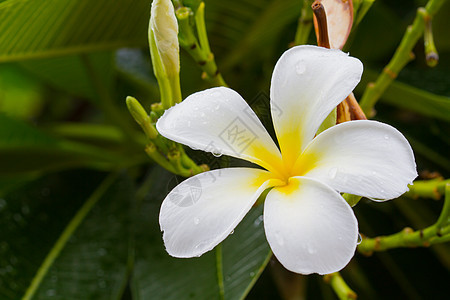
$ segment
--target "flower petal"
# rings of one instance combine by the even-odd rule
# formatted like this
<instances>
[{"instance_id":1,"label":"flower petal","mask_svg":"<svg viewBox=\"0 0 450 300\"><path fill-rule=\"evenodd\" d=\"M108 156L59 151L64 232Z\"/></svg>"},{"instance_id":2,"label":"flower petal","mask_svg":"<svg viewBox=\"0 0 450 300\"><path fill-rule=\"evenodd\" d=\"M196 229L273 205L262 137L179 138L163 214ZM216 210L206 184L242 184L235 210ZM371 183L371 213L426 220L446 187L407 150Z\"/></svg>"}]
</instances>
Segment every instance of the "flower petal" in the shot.
<instances>
[{"instance_id":1,"label":"flower petal","mask_svg":"<svg viewBox=\"0 0 450 300\"><path fill-rule=\"evenodd\" d=\"M320 180L338 191L379 199L393 199L408 191L408 185L417 177L416 166L413 152L407 140L401 133L391 126L375 121L362 120L342 123L331 128L318 135L307 147L295 166L298 174ZM306 173L301 170L305 165L312 166Z\"/></svg>"},{"instance_id":2,"label":"flower petal","mask_svg":"<svg viewBox=\"0 0 450 300\"><path fill-rule=\"evenodd\" d=\"M241 96L230 88L218 87L195 93L186 98L183 102L169 109L158 121L156 125L158 131L165 137L193 148L219 154L224 154L248 160L273 171L277 167L273 165L281 165L281 156L279 150L254 112Z\"/></svg>"},{"instance_id":3,"label":"flower petal","mask_svg":"<svg viewBox=\"0 0 450 300\"><path fill-rule=\"evenodd\" d=\"M358 231L357 221L351 208L340 195L329 187L313 179L302 177L291 177L287 186L283 187L276 187L271 190L266 198L264 210L264 220L266 236L273 252L282 265L291 271L303 274L309 274L313 273L326 274L338 271L345 267L354 254L357 245Z\"/></svg>"},{"instance_id":4,"label":"flower petal","mask_svg":"<svg viewBox=\"0 0 450 300\"><path fill-rule=\"evenodd\" d=\"M199 256L212 249L229 235L250 209L261 193L269 187L271 174L263 170L247 168L230 168L226 169L220 169L202 173L187 179L174 188L163 201L159 217L161 229L164 233L163 237L167 252L174 257L192 257Z\"/></svg>"},{"instance_id":5,"label":"flower petal","mask_svg":"<svg viewBox=\"0 0 450 300\"><path fill-rule=\"evenodd\" d=\"M322 122L335 106L348 96L360 80L363 68L362 63L357 59L349 56L341 51L312 46L298 46L292 48L284 53L276 64L272 77L271 88L271 108L274 126L282 152L283 158L287 165L293 164L299 155L313 137Z\"/></svg>"}]
</instances>

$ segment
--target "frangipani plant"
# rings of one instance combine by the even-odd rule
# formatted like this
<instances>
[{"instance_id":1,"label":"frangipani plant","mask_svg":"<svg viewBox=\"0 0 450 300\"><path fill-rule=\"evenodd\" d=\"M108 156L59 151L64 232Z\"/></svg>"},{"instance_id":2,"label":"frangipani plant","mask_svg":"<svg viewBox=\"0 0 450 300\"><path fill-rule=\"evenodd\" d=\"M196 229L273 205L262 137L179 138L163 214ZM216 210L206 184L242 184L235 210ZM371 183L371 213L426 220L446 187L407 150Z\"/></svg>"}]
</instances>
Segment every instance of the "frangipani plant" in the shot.
<instances>
[{"instance_id":1,"label":"frangipani plant","mask_svg":"<svg viewBox=\"0 0 450 300\"><path fill-rule=\"evenodd\" d=\"M264 168L225 168L199 174L186 180L173 189L164 200L160 213L160 223L166 248L169 254L176 257L192 257L199 256L215 247L228 236L251 208L264 190L269 189L264 206L264 226L267 239L274 254L287 269L302 274L318 273L327 274L340 270L350 261L356 249L358 236L358 224L351 208L339 193L344 192L380 200L394 199L404 193L417 175L413 153L405 137L391 126L373 121L351 121L334 126L315 136L319 127L328 114L347 97L359 82L363 69L362 62L340 51L311 46L299 46L286 51L277 62L272 76L270 98L274 125L279 149L255 114L239 94L226 87L212 88L189 96L181 103L167 110L156 124L158 132L167 138L194 148L244 159Z\"/></svg>"}]
</instances>

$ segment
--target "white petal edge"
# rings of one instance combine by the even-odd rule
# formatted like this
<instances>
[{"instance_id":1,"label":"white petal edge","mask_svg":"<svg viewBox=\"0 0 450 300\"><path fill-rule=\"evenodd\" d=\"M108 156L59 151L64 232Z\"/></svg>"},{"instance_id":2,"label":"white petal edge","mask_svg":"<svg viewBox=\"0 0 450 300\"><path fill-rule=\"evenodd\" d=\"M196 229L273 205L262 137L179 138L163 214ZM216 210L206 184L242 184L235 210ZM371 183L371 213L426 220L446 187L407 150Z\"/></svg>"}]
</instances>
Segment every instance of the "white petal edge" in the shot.
<instances>
[{"instance_id":1,"label":"white petal edge","mask_svg":"<svg viewBox=\"0 0 450 300\"><path fill-rule=\"evenodd\" d=\"M163 233L164 243L167 251L171 256L185 258L199 256L211 250L229 235L248 212L259 196L269 186L271 174L263 170L248 168L229 168L227 169L220 169L202 173L187 179L174 188L165 199L162 204L159 217L160 226Z\"/></svg>"},{"instance_id":2,"label":"white petal edge","mask_svg":"<svg viewBox=\"0 0 450 300\"><path fill-rule=\"evenodd\" d=\"M254 112L241 96L233 90L225 87L216 87L192 94L181 103L167 110L157 123L156 127L160 134L167 138L195 149L218 154L223 154L248 160L272 171L281 163L281 155L276 145Z\"/></svg>"},{"instance_id":3,"label":"white petal edge","mask_svg":"<svg viewBox=\"0 0 450 300\"><path fill-rule=\"evenodd\" d=\"M413 152L406 138L396 129L389 125L375 121L362 120L342 123L328 129L320 134L313 140L299 159L297 167L302 165L302 157L316 158L315 167L308 172L302 175L320 180L340 192L344 192L377 199L393 199L408 191L408 186L417 176L416 166Z\"/></svg>"},{"instance_id":4,"label":"white petal edge","mask_svg":"<svg viewBox=\"0 0 450 300\"><path fill-rule=\"evenodd\" d=\"M326 274L338 271L345 267L354 255L356 249L358 236L358 227L357 220L351 208L339 194L331 188L320 182L313 179L302 177L291 177L288 186L283 188L275 187L267 195L264 208L264 223L267 240L274 254L283 266L290 271L306 275L311 273Z\"/></svg>"},{"instance_id":5,"label":"white petal edge","mask_svg":"<svg viewBox=\"0 0 450 300\"><path fill-rule=\"evenodd\" d=\"M339 50L329 49L313 46L296 46L285 52L278 61L273 72L271 84L271 110L275 129L284 160L289 164L294 163L298 156L314 136L321 123L331 111L351 93L360 80L363 69L362 63L358 60Z\"/></svg>"}]
</instances>

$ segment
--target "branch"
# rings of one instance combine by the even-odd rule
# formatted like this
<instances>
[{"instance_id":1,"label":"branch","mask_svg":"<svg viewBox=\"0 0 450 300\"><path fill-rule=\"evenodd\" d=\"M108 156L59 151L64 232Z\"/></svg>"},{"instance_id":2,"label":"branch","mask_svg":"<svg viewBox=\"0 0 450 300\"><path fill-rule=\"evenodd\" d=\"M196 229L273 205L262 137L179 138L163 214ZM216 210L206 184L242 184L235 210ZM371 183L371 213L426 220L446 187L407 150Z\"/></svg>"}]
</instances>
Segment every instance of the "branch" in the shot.
<instances>
[{"instance_id":1,"label":"branch","mask_svg":"<svg viewBox=\"0 0 450 300\"><path fill-rule=\"evenodd\" d=\"M302 45L307 43L309 37L313 22L313 16L312 12L311 7L313 1L311 0L305 0L301 1L303 2L301 10L301 14L299 18L298 23L297 29L293 46L298 45Z\"/></svg>"},{"instance_id":2,"label":"branch","mask_svg":"<svg viewBox=\"0 0 450 300\"><path fill-rule=\"evenodd\" d=\"M329 283L337 295L339 299L344 300L353 299L357 299L357 295L347 284L342 277L339 272L335 272L335 273L328 274L324 276L324 282Z\"/></svg>"},{"instance_id":3,"label":"branch","mask_svg":"<svg viewBox=\"0 0 450 300\"><path fill-rule=\"evenodd\" d=\"M414 231L410 228L406 228L395 234L387 236L381 236L374 238L367 238L363 237L361 244L357 246L359 252L366 255L371 255L375 251L382 251L394 248L405 247L427 247L433 244L446 242L450 241L450 183L447 183L445 187L445 202L441 214L435 224L422 230Z\"/></svg>"},{"instance_id":4,"label":"branch","mask_svg":"<svg viewBox=\"0 0 450 300\"><path fill-rule=\"evenodd\" d=\"M419 181L415 181L414 184L409 186L410 190L403 195L413 198L423 197L428 198L432 198L437 200L441 198L441 196L445 194L445 189L446 185L450 183L450 179L445 180L441 179L432 179L434 180Z\"/></svg>"},{"instance_id":5,"label":"branch","mask_svg":"<svg viewBox=\"0 0 450 300\"><path fill-rule=\"evenodd\" d=\"M364 93L360 103L362 108L366 115L370 115L372 109L378 100L390 84L397 76L398 74L409 61L414 58L413 52L411 52L418 40L423 35L425 28L426 20L429 20L435 14L445 1L446 0L429 0L425 8L418 8L417 13L412 25L408 27L405 34L392 59L379 76L375 83L369 83Z\"/></svg>"}]
</instances>

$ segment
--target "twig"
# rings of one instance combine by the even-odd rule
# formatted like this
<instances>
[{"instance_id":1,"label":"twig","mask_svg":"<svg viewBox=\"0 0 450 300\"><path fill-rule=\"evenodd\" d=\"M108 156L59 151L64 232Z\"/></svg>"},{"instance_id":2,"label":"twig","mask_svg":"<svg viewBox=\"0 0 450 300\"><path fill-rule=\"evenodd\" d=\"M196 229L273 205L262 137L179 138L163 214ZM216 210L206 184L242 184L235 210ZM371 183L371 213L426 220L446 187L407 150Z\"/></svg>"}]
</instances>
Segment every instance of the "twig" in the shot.
<instances>
[{"instance_id":1,"label":"twig","mask_svg":"<svg viewBox=\"0 0 450 300\"><path fill-rule=\"evenodd\" d=\"M217 67L213 54L210 50L206 29L204 17L204 11L205 3L201 2L195 14L194 20L198 37L198 39L191 24L192 21L191 16L193 15L191 8L182 6L176 9L176 16L178 20L180 33L179 34L179 42L182 47L196 62L203 71L202 78L208 81L213 85L218 86L227 86L227 85Z\"/></svg>"},{"instance_id":2,"label":"twig","mask_svg":"<svg viewBox=\"0 0 450 300\"><path fill-rule=\"evenodd\" d=\"M447 183L445 190L445 202L439 218L433 225L421 230L414 231L410 228L406 228L395 234L387 236L381 236L374 238L367 238L363 237L361 244L357 248L360 253L367 255L371 255L375 251L382 251L394 248L405 247L427 247L433 244L446 242L450 241L450 183Z\"/></svg>"},{"instance_id":3,"label":"twig","mask_svg":"<svg viewBox=\"0 0 450 300\"><path fill-rule=\"evenodd\" d=\"M371 111L378 100L390 84L397 76L398 74L409 61L414 58L414 56L411 51L419 39L423 34L425 27L425 20L432 17L435 14L445 1L446 0L429 0L425 8L418 8L417 13L412 25L408 27L404 36L392 59L379 76L375 83L369 83L362 97L360 104L365 114L370 115Z\"/></svg>"},{"instance_id":4,"label":"twig","mask_svg":"<svg viewBox=\"0 0 450 300\"><path fill-rule=\"evenodd\" d=\"M415 181L414 184L409 186L410 190L403 195L413 198L423 197L427 198L440 199L443 194L444 196L445 190L445 186L450 183L450 179L445 180L441 179L436 179L432 180L420 181Z\"/></svg>"},{"instance_id":5,"label":"twig","mask_svg":"<svg viewBox=\"0 0 450 300\"><path fill-rule=\"evenodd\" d=\"M344 300L353 299L357 299L357 295L347 284L342 277L339 272L335 272L335 273L328 274L324 276L324 282L329 283L337 295L339 299Z\"/></svg>"},{"instance_id":6,"label":"twig","mask_svg":"<svg viewBox=\"0 0 450 300\"><path fill-rule=\"evenodd\" d=\"M313 17L311 7L313 1L311 0L303 0L300 17L299 17L295 39L293 45L302 45L307 43L309 37L313 22Z\"/></svg>"}]
</instances>

